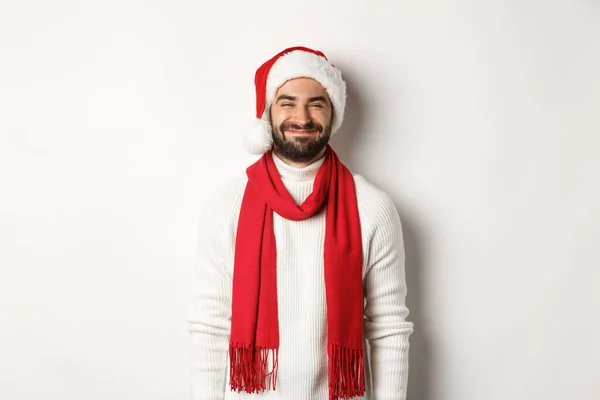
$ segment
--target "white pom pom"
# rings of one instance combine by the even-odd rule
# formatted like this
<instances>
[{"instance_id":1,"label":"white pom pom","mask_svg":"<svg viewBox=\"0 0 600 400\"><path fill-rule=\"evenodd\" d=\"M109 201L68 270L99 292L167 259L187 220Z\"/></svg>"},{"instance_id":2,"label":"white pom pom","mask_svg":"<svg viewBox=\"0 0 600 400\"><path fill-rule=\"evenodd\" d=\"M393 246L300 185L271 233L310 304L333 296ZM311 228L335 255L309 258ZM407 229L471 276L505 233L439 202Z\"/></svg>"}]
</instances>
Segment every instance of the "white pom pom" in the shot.
<instances>
[{"instance_id":1,"label":"white pom pom","mask_svg":"<svg viewBox=\"0 0 600 400\"><path fill-rule=\"evenodd\" d=\"M273 142L270 122L260 119L256 119L243 135L244 148L253 155L261 155L271 149Z\"/></svg>"}]
</instances>

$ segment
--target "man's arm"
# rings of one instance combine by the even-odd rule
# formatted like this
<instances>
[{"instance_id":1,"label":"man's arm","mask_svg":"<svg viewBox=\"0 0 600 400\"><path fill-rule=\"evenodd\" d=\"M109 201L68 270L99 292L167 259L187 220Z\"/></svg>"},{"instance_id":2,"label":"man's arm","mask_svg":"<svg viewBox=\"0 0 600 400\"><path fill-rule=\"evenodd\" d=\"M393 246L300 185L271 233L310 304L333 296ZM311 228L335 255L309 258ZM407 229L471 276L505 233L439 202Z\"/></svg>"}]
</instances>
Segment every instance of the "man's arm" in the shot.
<instances>
[{"instance_id":1,"label":"man's arm","mask_svg":"<svg viewBox=\"0 0 600 400\"><path fill-rule=\"evenodd\" d=\"M231 261L230 239L226 231L228 210L224 209L225 205L216 198L205 207L200 219L196 260L193 277L193 294L188 321L188 325L192 341L191 370L192 388L192 399L197 400L223 400L225 391L227 358L230 330L232 281L227 267Z\"/></svg>"},{"instance_id":2,"label":"man's arm","mask_svg":"<svg viewBox=\"0 0 600 400\"><path fill-rule=\"evenodd\" d=\"M372 208L377 209L375 229L369 245L369 263L364 282L366 299L365 316L365 336L369 343L371 351L371 368L373 383L373 400L405 400L407 391L409 337L413 330L413 323L406 321L408 310L405 304L406 291L405 276L405 255L401 223L398 213L389 197L384 194Z\"/></svg>"}]
</instances>

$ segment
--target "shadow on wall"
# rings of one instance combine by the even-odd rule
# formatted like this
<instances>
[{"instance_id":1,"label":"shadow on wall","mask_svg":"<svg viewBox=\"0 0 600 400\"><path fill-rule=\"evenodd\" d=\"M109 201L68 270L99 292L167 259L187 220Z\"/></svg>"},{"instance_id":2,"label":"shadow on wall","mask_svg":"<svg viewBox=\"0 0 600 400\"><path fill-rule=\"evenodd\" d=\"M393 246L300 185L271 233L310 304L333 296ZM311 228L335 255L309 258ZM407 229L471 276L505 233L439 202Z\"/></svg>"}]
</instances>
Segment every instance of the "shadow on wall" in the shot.
<instances>
[{"instance_id":1,"label":"shadow on wall","mask_svg":"<svg viewBox=\"0 0 600 400\"><path fill-rule=\"evenodd\" d=\"M408 320L414 323L414 331L410 338L409 373L407 400L433 400L432 381L433 369L431 347L427 334L429 330L427 323L427 318L420 306L427 303L427 294L424 289L423 275L426 265L425 254L420 250L425 247L423 241L426 236L420 229L419 224L411 219L411 214L407 209L397 204L403 204L402 199L394 199L397 208L402 222L406 259L407 306L410 311ZM360 100L360 85L353 74L348 74L342 65L341 67L348 87L346 111L342 127L343 133L332 137L331 144L342 161L353 171L360 171L360 149L356 149L355 143L369 143L357 139L367 131L363 116L369 112ZM393 148L388 148L390 154L382 154L382 157L393 157L398 152Z\"/></svg>"},{"instance_id":2,"label":"shadow on wall","mask_svg":"<svg viewBox=\"0 0 600 400\"><path fill-rule=\"evenodd\" d=\"M400 206L399 211L402 221L406 258L407 307L410 311L409 320L414 323L414 331L410 338L409 373L407 400L433 400L433 395L431 390L433 382L433 370L431 348L431 343L428 339L427 333L429 329L427 325L428 320L419 306L427 302L425 288L423 280L424 255L421 250L423 235L420 235L417 225L409 219Z\"/></svg>"}]
</instances>

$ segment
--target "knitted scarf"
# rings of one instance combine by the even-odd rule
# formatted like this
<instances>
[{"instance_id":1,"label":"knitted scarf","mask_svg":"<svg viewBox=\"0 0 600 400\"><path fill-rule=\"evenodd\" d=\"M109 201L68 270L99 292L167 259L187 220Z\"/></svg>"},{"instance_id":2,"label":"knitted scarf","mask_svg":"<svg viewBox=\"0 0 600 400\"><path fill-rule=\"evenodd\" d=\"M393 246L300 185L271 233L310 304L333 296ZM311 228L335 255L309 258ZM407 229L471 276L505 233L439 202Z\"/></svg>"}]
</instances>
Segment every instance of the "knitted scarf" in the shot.
<instances>
[{"instance_id":1,"label":"knitted scarf","mask_svg":"<svg viewBox=\"0 0 600 400\"><path fill-rule=\"evenodd\" d=\"M353 176L328 144L324 162L317 173L312 192L301 205L297 206L282 182L270 152L265 153L261 158L247 169L248 182L243 197L238 224L235 247L230 348L230 390L257 393L268 388L276 389L279 339L276 276L276 245L273 227L273 212L289 220L298 221L310 218L326 206L326 228L324 244L324 277L325 281L328 331L328 370L329 400L363 395L365 390L363 336L362 249L360 224ZM268 371L269 358L273 367Z\"/></svg>"}]
</instances>

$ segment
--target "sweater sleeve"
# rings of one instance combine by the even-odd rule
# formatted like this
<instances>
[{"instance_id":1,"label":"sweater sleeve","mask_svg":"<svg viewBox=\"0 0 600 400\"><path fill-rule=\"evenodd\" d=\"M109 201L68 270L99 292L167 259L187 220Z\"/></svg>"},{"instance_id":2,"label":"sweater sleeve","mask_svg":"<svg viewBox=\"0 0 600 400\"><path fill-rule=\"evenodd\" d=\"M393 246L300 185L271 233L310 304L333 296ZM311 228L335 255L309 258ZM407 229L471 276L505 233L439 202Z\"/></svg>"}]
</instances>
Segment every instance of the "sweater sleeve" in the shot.
<instances>
[{"instance_id":1,"label":"sweater sleeve","mask_svg":"<svg viewBox=\"0 0 600 400\"><path fill-rule=\"evenodd\" d=\"M204 208L199 221L197 253L192 280L192 298L188 320L188 328L191 335L191 388L193 400L223 400L225 394L227 358L230 330L232 278L230 274L233 254L230 235L228 231L228 218L231 213L231 207L224 202L221 195L210 200Z\"/></svg>"},{"instance_id":2,"label":"sweater sleeve","mask_svg":"<svg viewBox=\"0 0 600 400\"><path fill-rule=\"evenodd\" d=\"M407 390L409 337L413 330L413 323L406 321L408 311L405 300L407 290L405 282L405 255L401 222L392 200L384 193L372 201L373 230L370 239L368 260L364 283L366 301L365 310L365 338L369 341L373 392L373 400L405 400Z\"/></svg>"}]
</instances>

